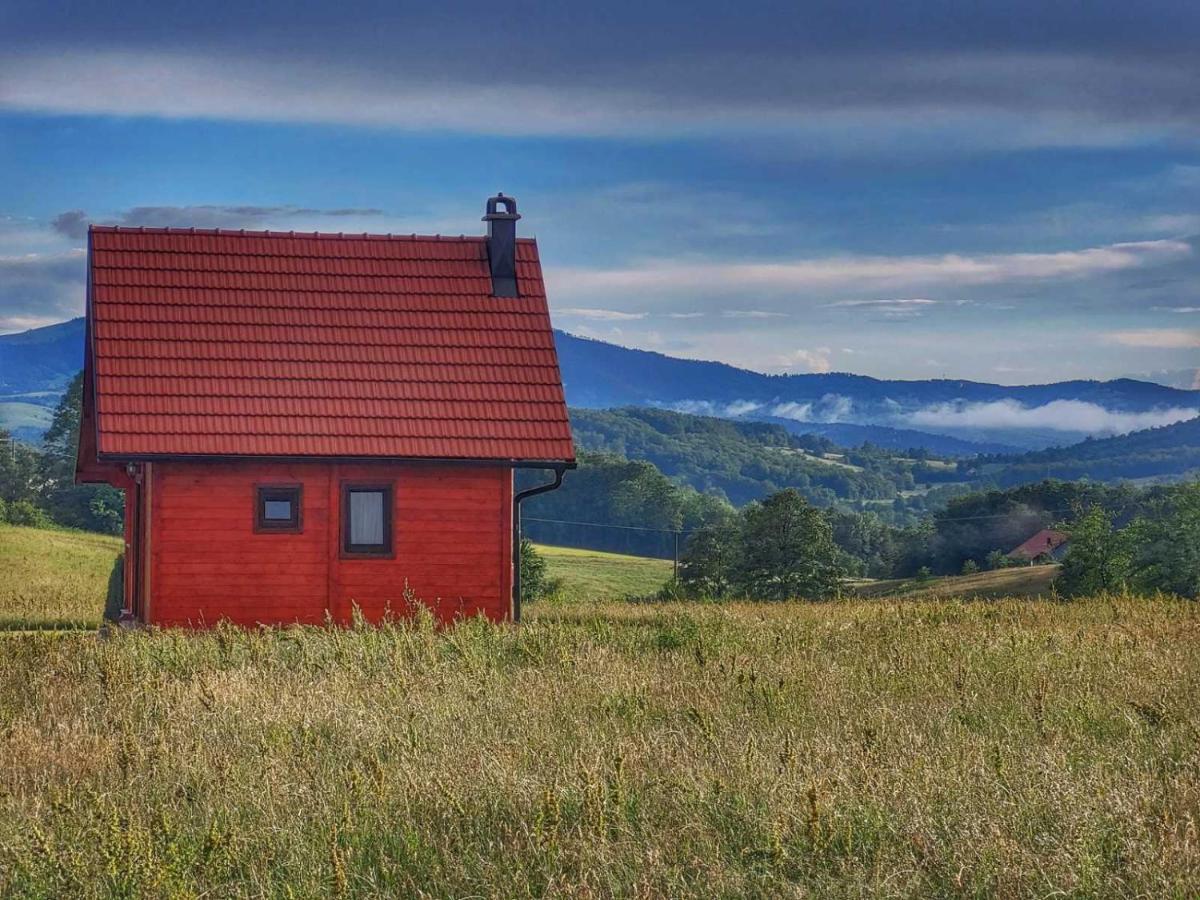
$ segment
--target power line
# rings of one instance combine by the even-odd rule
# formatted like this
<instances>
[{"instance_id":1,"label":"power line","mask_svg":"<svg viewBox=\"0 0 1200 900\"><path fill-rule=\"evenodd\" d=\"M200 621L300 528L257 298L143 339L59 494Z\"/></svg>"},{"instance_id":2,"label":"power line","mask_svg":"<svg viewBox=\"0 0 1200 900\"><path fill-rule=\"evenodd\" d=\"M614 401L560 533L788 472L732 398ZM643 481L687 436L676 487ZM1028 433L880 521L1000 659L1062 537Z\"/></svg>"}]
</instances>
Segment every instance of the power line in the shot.
<instances>
[{"instance_id":1,"label":"power line","mask_svg":"<svg viewBox=\"0 0 1200 900\"><path fill-rule=\"evenodd\" d=\"M523 516L523 521L550 524L557 524L580 527L594 527L666 534L691 534L704 529L725 530L736 530L737 526L701 526L697 528L683 529L656 528L652 527L552 519ZM1013 518L1022 514L1019 513L1005 513L970 516L946 517L936 517L936 522L976 521ZM1027 515L1042 516L1049 515L1053 516L1067 514L1075 511L1068 509L1056 510L1031 510Z\"/></svg>"},{"instance_id":2,"label":"power line","mask_svg":"<svg viewBox=\"0 0 1200 900\"><path fill-rule=\"evenodd\" d=\"M670 529L602 523L598 523L562 520L522 516L522 521L586 527L598 527L668 534L684 533L685 529Z\"/></svg>"}]
</instances>

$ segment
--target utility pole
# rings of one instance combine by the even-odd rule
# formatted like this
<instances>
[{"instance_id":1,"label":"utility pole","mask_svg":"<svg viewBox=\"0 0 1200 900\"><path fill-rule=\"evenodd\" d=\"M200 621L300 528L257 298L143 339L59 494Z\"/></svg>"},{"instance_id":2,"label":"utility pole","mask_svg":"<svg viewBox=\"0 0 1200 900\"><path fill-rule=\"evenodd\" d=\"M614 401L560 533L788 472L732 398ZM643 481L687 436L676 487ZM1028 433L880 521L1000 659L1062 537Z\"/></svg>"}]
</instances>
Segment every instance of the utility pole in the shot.
<instances>
[{"instance_id":1,"label":"utility pole","mask_svg":"<svg viewBox=\"0 0 1200 900\"><path fill-rule=\"evenodd\" d=\"M673 579L677 581L679 572L679 538L680 532L677 530L673 531L674 537L674 554Z\"/></svg>"}]
</instances>

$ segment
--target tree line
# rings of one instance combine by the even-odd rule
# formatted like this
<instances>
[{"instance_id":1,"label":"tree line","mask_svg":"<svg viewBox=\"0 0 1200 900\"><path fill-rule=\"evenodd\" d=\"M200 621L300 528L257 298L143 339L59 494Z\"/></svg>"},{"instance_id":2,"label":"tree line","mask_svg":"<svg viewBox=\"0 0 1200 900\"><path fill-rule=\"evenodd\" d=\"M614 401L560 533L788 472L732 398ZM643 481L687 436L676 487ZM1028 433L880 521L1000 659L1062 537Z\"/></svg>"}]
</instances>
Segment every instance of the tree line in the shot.
<instances>
[{"instance_id":1,"label":"tree line","mask_svg":"<svg viewBox=\"0 0 1200 900\"><path fill-rule=\"evenodd\" d=\"M123 527L124 500L122 492L105 485L75 485L74 478L82 395L82 372L71 382L57 407L40 449L14 440L0 429L0 520L11 524L35 526L56 525L118 535Z\"/></svg>"}]
</instances>

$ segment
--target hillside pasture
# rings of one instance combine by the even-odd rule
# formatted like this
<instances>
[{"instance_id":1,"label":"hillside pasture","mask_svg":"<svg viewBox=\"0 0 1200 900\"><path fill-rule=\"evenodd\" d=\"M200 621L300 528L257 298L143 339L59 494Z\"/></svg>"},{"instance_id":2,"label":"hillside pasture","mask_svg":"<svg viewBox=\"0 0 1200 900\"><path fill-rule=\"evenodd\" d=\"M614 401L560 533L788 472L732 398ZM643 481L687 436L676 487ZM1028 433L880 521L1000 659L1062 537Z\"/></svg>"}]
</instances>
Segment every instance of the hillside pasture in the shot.
<instances>
[{"instance_id":1,"label":"hillside pasture","mask_svg":"<svg viewBox=\"0 0 1200 900\"><path fill-rule=\"evenodd\" d=\"M583 549L537 545L536 549L546 560L548 577L560 583L553 599L572 602L652 597L672 575L672 561Z\"/></svg>"},{"instance_id":2,"label":"hillside pasture","mask_svg":"<svg viewBox=\"0 0 1200 900\"><path fill-rule=\"evenodd\" d=\"M124 544L120 538L75 531L29 528L0 524L0 631L67 628L98 628L104 614L117 559Z\"/></svg>"},{"instance_id":3,"label":"hillside pasture","mask_svg":"<svg viewBox=\"0 0 1200 900\"><path fill-rule=\"evenodd\" d=\"M917 599L951 599L1048 598L1054 596L1053 583L1060 569L1059 565L1041 565L1037 566L1019 566L958 576L941 576L925 578L892 579L861 582L851 586L851 594L865 598Z\"/></svg>"}]
</instances>

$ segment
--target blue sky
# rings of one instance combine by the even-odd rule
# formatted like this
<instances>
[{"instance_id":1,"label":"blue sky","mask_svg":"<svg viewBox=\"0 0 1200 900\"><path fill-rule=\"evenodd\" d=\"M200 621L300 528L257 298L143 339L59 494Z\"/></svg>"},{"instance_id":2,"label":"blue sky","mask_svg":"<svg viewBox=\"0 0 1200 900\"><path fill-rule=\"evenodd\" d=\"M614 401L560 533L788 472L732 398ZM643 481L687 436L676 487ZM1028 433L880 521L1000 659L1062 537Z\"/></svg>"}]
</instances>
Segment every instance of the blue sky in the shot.
<instances>
[{"instance_id":1,"label":"blue sky","mask_svg":"<svg viewBox=\"0 0 1200 900\"><path fill-rule=\"evenodd\" d=\"M1092 3L1083 11L1018 0L1001 4L691 4L685 17L675 5L609 3L602 8L511 3L500 18L491 4L361 3L353 16L328 4L270 3L222 7L129 1L114 9L91 4L6 3L0 13L0 332L77 316L82 307L82 234L87 222L333 231L479 233L483 198L499 189L519 197L524 233L538 235L557 326L573 332L684 356L720 359L768 372L851 371L884 377L960 377L1012 383L1195 369L1200 352L1200 12L1194 3Z\"/></svg>"}]
</instances>

